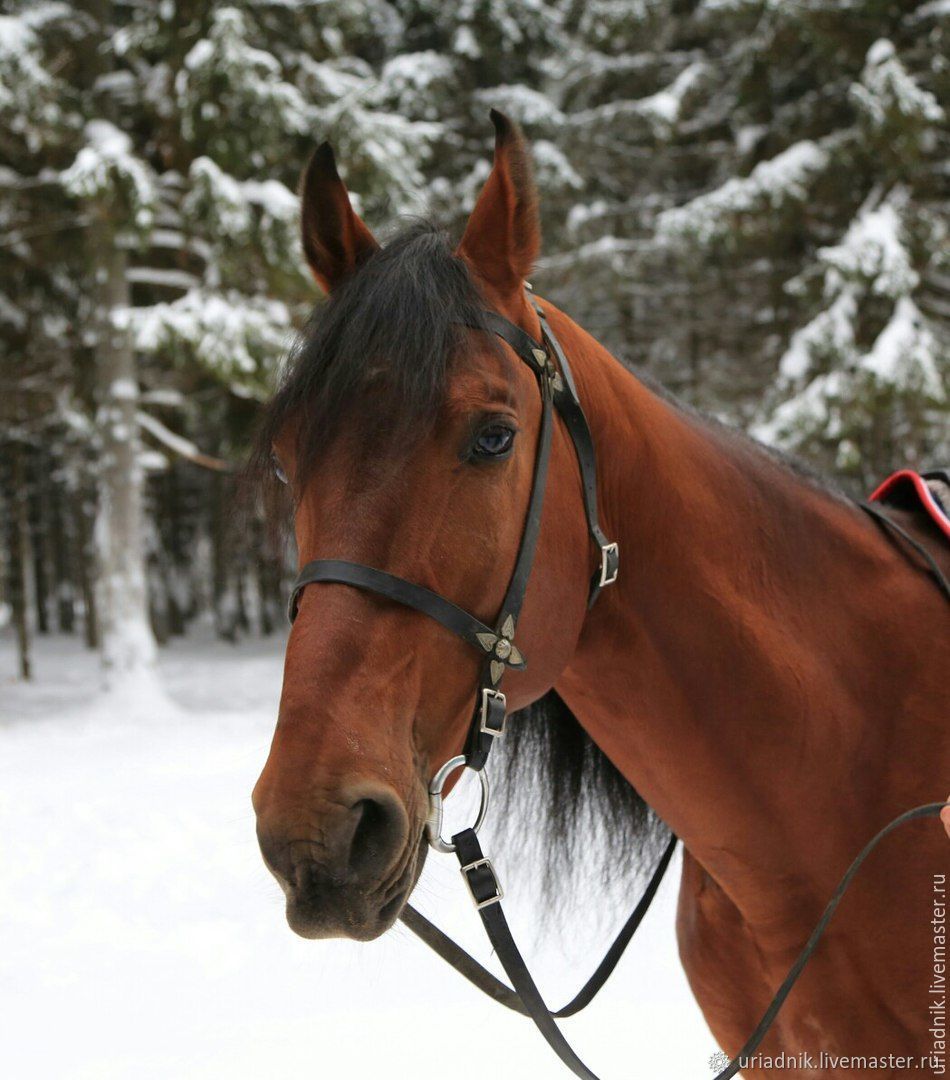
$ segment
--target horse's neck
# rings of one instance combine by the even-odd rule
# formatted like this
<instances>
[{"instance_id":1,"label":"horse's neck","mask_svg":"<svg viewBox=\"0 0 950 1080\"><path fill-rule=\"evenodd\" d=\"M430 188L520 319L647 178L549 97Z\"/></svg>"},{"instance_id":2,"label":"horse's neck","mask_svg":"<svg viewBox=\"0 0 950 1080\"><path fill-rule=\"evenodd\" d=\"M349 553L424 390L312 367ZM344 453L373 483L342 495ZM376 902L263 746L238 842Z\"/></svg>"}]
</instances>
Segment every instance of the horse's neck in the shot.
<instances>
[{"instance_id":1,"label":"horse's neck","mask_svg":"<svg viewBox=\"0 0 950 1080\"><path fill-rule=\"evenodd\" d=\"M887 744L899 736L899 671L910 660L914 643L900 643L900 620L927 584L919 582L856 507L808 483L743 439L696 419L655 396L616 363L584 363L581 389L599 453L604 529L621 544L620 579L597 603L559 688L597 743L684 841L694 856L753 918L756 905L774 916L774 895L763 895L762 880L782 883L792 890L823 889L861 838L840 823L816 850L815 833L843 799L856 829L866 829L861 807L880 798Z\"/></svg>"}]
</instances>

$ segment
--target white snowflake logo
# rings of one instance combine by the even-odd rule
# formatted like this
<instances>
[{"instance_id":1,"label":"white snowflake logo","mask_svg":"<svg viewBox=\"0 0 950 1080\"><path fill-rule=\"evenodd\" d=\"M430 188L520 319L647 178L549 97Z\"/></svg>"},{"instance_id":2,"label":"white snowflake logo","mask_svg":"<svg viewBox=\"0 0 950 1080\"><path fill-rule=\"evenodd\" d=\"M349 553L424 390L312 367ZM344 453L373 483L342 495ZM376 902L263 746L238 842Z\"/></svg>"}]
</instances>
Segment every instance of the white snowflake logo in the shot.
<instances>
[{"instance_id":1,"label":"white snowflake logo","mask_svg":"<svg viewBox=\"0 0 950 1080\"><path fill-rule=\"evenodd\" d=\"M722 1050L718 1050L712 1054L708 1060L709 1065L712 1071L717 1073L729 1066L730 1060L728 1056Z\"/></svg>"}]
</instances>

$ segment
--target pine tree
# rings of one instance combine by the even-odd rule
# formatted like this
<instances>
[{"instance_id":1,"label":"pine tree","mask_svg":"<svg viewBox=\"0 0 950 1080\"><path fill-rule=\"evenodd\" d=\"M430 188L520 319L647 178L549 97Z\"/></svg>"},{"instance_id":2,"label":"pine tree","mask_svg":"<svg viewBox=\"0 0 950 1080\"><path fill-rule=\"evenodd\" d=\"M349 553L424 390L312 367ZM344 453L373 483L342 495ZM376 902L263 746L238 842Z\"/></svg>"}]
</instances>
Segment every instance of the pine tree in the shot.
<instances>
[{"instance_id":1,"label":"pine tree","mask_svg":"<svg viewBox=\"0 0 950 1080\"><path fill-rule=\"evenodd\" d=\"M950 13L942 3L906 4L869 0L841 7L802 0L705 0L701 3L588 4L569 10L564 29L571 36L547 97L558 106L562 148L583 180L582 196L557 211L565 227L547 235L561 250L547 261L542 281L564 293L593 330L629 359L645 366L689 400L728 418L838 474L858 494L897 464L920 464L947 454L947 192L946 179L948 80L945 57Z\"/></svg>"},{"instance_id":2,"label":"pine tree","mask_svg":"<svg viewBox=\"0 0 950 1080\"><path fill-rule=\"evenodd\" d=\"M430 214L457 235L489 168L491 106L522 122L532 142L542 202L544 252L535 283L629 363L646 369L683 397L837 473L856 495L900 463L923 464L946 455L950 288L948 150L950 12L945 2L774 0L460 0L334 0L266 5L247 0L144 5L101 1L38 5L19 0L0 19L0 493L5 512L3 590L15 610L26 665L30 633L77 626L120 665L132 661L111 652L122 603L131 601L138 630L117 633L148 657L146 617L162 641L209 612L223 637L276 626L285 563L253 507L239 528L232 468L245 454L258 403L274 386L281 358L317 296L298 249L296 181L316 142L331 140L359 211L382 237L407 214Z\"/></svg>"}]
</instances>

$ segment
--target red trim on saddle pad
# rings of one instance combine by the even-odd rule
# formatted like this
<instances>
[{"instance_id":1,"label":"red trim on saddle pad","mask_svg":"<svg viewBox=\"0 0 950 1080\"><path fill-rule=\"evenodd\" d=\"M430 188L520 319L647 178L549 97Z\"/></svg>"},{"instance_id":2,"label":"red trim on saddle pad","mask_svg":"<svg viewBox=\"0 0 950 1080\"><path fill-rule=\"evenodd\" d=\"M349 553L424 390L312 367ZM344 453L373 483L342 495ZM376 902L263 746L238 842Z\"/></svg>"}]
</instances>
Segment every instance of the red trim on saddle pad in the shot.
<instances>
[{"instance_id":1,"label":"red trim on saddle pad","mask_svg":"<svg viewBox=\"0 0 950 1080\"><path fill-rule=\"evenodd\" d=\"M883 482L869 497L870 502L880 502L897 506L903 509L914 509L922 506L930 517L950 540L950 518L930 489L924 477L914 471L905 469L894 473Z\"/></svg>"}]
</instances>

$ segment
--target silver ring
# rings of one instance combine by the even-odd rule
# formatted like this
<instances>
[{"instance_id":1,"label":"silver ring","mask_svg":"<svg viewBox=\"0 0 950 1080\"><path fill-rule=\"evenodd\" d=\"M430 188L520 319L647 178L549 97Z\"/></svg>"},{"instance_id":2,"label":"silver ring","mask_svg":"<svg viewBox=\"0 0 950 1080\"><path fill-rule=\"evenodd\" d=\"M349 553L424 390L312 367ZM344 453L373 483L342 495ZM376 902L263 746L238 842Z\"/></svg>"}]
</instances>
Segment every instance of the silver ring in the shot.
<instances>
[{"instance_id":1,"label":"silver ring","mask_svg":"<svg viewBox=\"0 0 950 1080\"><path fill-rule=\"evenodd\" d=\"M428 790L429 802L429 813L425 827L429 844L436 850L443 853L451 853L456 851L455 845L443 839L441 833L443 821L443 799L442 792L447 778L455 771L466 766L467 758L462 754L448 760L436 773L430 782ZM485 818L489 804L490 790L488 778L484 770L477 770L481 786L481 796L479 809L473 828L476 833L480 830Z\"/></svg>"}]
</instances>

